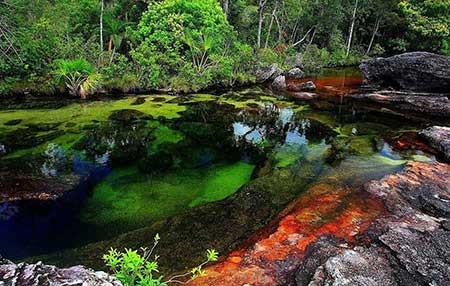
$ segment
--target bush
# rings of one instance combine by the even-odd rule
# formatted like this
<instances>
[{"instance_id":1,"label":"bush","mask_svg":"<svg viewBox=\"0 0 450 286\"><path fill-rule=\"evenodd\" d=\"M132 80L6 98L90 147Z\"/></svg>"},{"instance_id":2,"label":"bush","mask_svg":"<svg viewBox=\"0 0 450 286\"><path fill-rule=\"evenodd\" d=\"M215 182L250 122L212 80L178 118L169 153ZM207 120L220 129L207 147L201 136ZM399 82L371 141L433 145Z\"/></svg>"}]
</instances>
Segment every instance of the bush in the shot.
<instances>
[{"instance_id":1,"label":"bush","mask_svg":"<svg viewBox=\"0 0 450 286\"><path fill-rule=\"evenodd\" d=\"M207 250L206 261L194 268L188 273L173 276L167 280L159 273L158 264L158 256L156 255L152 256L155 249L159 242L160 238L158 234L154 237L154 242L151 249L142 248L140 252L135 250L125 249L125 252L119 252L114 249L110 249L107 253L103 255L103 259L107 265L118 279L126 286L133 286L137 285L142 286L166 286L170 283L174 283L186 278L189 280L193 280L200 276L205 276L206 272L203 268L207 263L217 261L218 257L218 253L214 250Z\"/></svg>"}]
</instances>

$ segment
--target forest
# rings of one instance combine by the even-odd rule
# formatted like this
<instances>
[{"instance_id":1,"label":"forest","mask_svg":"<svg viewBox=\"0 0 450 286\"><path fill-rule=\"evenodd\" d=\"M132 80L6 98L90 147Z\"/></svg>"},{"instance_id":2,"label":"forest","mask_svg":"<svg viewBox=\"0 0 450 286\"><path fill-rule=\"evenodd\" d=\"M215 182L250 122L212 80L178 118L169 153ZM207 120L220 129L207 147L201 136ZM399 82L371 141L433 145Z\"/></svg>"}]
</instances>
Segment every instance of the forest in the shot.
<instances>
[{"instance_id":1,"label":"forest","mask_svg":"<svg viewBox=\"0 0 450 286\"><path fill-rule=\"evenodd\" d=\"M304 69L309 73L315 73L323 67L340 67L358 65L362 59L418 50L450 55L450 0L220 0L101 0L1 0L0 5L0 94L32 92L46 94L70 93L74 95L145 90L170 90L178 92L196 91L213 87L228 87L244 85L255 81L254 71L259 67L275 63L287 65L291 56L301 53Z\"/></svg>"}]
</instances>

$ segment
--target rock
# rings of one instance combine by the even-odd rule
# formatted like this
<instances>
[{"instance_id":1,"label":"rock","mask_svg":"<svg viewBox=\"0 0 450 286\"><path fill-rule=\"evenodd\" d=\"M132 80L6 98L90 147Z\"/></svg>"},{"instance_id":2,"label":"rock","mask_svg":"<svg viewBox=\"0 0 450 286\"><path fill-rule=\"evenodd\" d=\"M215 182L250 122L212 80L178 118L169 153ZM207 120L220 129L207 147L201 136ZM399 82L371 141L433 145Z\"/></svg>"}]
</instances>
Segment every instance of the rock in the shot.
<instances>
[{"instance_id":1,"label":"rock","mask_svg":"<svg viewBox=\"0 0 450 286\"><path fill-rule=\"evenodd\" d=\"M66 285L81 286L121 286L122 284L118 279L104 272L98 271L98 272L88 269L83 266L77 266L61 269L54 266L45 265L40 262L33 264L22 263L18 264L0 258L0 285L5 286L36 286L47 285L62 286Z\"/></svg>"},{"instance_id":2,"label":"rock","mask_svg":"<svg viewBox=\"0 0 450 286\"><path fill-rule=\"evenodd\" d=\"M323 286L327 285L342 286L365 286L369 285L374 286L397 285L395 274L395 270L390 267L390 261L383 252L385 250L374 247L368 248L356 247L353 249L344 251L338 255L330 258L321 266L317 269L309 284L298 284L296 285Z\"/></svg>"},{"instance_id":3,"label":"rock","mask_svg":"<svg viewBox=\"0 0 450 286\"><path fill-rule=\"evenodd\" d=\"M0 203L30 200L39 200L44 201L51 200L55 200L61 197L68 192L74 190L80 183L81 178L77 176L65 176L57 178L52 178L38 177L30 175L17 175L0 173Z\"/></svg>"},{"instance_id":4,"label":"rock","mask_svg":"<svg viewBox=\"0 0 450 286\"><path fill-rule=\"evenodd\" d=\"M394 254L396 263L399 269L407 269L402 278L409 277L407 281L418 281L420 285L446 285L450 279L450 262L447 258L450 254L450 232L442 228L440 222L450 217L450 170L450 165L438 163L415 163L408 163L404 170L396 174L388 176L378 181L374 181L366 185L365 189L370 193L378 197L382 198L390 214L384 218L380 218L377 223L380 233L379 240Z\"/></svg>"},{"instance_id":5,"label":"rock","mask_svg":"<svg viewBox=\"0 0 450 286\"><path fill-rule=\"evenodd\" d=\"M443 154L444 158L448 161L450 161L450 127L445 127L435 126L424 130L419 133L419 136L425 139L432 147L436 149Z\"/></svg>"},{"instance_id":6,"label":"rock","mask_svg":"<svg viewBox=\"0 0 450 286\"><path fill-rule=\"evenodd\" d=\"M256 81L259 83L264 83L268 81L273 81L279 76L282 74L282 70L277 66L279 65L275 63L271 65L266 67L260 68L256 71Z\"/></svg>"},{"instance_id":7,"label":"rock","mask_svg":"<svg viewBox=\"0 0 450 286\"><path fill-rule=\"evenodd\" d=\"M285 76L281 75L276 78L275 79L272 84L272 88L276 89L277 90L282 90L286 89L286 80Z\"/></svg>"},{"instance_id":8,"label":"rock","mask_svg":"<svg viewBox=\"0 0 450 286\"><path fill-rule=\"evenodd\" d=\"M316 89L316 85L312 81L308 81L300 83L290 82L287 87L289 91L303 91L307 92L309 91L313 91Z\"/></svg>"},{"instance_id":9,"label":"rock","mask_svg":"<svg viewBox=\"0 0 450 286\"><path fill-rule=\"evenodd\" d=\"M289 79L300 79L304 77L304 72L299 68L297 67L290 70L286 73L286 77Z\"/></svg>"},{"instance_id":10,"label":"rock","mask_svg":"<svg viewBox=\"0 0 450 286\"><path fill-rule=\"evenodd\" d=\"M413 92L402 92L388 91L384 90L379 92L362 94L350 94L348 97L355 99L377 104L397 110L413 113L417 113L439 117L450 117L450 100L445 96L437 94L432 95L428 94L417 94Z\"/></svg>"},{"instance_id":11,"label":"rock","mask_svg":"<svg viewBox=\"0 0 450 286\"><path fill-rule=\"evenodd\" d=\"M293 94L293 96L295 99L304 100L311 100L315 99L319 97L316 93L302 92L297 92Z\"/></svg>"},{"instance_id":12,"label":"rock","mask_svg":"<svg viewBox=\"0 0 450 286\"><path fill-rule=\"evenodd\" d=\"M359 66L364 75L367 84L374 84L399 89L415 91L436 92L450 92L450 57L424 52L415 52L411 53L407 53L387 58L379 58L365 61Z\"/></svg>"},{"instance_id":13,"label":"rock","mask_svg":"<svg viewBox=\"0 0 450 286\"><path fill-rule=\"evenodd\" d=\"M450 277L450 233L447 226L450 215L450 165L439 163L425 163L411 162L406 165L402 171L368 183L364 186L364 190L384 203L387 212L374 221L366 233L367 237L362 240L359 245L364 241L364 246L356 246L350 249L342 245L342 241L328 236L322 237L308 247L303 260L297 270L295 279L298 286L343 285L447 285Z\"/></svg>"},{"instance_id":14,"label":"rock","mask_svg":"<svg viewBox=\"0 0 450 286\"><path fill-rule=\"evenodd\" d=\"M315 273L318 268L326 262L329 258L337 255L345 251L345 248L338 246L343 242L332 236L323 236L316 240L313 244L308 246L305 252L305 257L303 263L299 267L296 272L295 280L298 286L305 286L309 284Z\"/></svg>"}]
</instances>

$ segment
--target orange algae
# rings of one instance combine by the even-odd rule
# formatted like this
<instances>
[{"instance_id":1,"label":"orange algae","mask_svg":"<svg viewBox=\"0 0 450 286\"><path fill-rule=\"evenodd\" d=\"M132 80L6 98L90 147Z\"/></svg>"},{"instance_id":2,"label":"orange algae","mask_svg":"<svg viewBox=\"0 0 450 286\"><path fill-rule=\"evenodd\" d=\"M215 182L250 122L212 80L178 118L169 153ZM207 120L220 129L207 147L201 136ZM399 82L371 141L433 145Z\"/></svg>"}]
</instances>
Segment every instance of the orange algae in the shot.
<instances>
[{"instance_id":1,"label":"orange algae","mask_svg":"<svg viewBox=\"0 0 450 286\"><path fill-rule=\"evenodd\" d=\"M313 81L317 88L315 92L316 92L321 96L329 97L342 96L352 93L357 92L359 88L363 83L363 78L356 76L337 76L335 77L306 78L304 79L294 80L292 79L288 80L288 85L293 84L295 85L309 81Z\"/></svg>"},{"instance_id":2,"label":"orange algae","mask_svg":"<svg viewBox=\"0 0 450 286\"><path fill-rule=\"evenodd\" d=\"M301 196L295 203L290 206L291 211L277 222L274 226L270 226L247 241L242 248L230 253L223 262L207 267L207 276L191 281L188 285L218 286L241 285L248 284L254 286L274 285L282 283L287 271L295 271L301 261L307 247L321 236L326 235L332 235L345 240L350 243L355 240L356 236L362 233L368 228L372 221L385 211L382 202L370 196L357 188L339 187L323 183L315 186ZM283 263L283 267L278 266Z\"/></svg>"}]
</instances>

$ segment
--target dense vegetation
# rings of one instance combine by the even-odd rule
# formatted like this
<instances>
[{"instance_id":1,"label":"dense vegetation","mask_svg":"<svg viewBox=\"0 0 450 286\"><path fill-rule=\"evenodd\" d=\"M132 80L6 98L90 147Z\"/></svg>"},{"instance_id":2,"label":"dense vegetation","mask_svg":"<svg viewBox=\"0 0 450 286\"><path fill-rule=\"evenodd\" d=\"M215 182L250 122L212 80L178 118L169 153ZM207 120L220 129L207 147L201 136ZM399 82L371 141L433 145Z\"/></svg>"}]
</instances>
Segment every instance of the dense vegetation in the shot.
<instances>
[{"instance_id":1,"label":"dense vegetation","mask_svg":"<svg viewBox=\"0 0 450 286\"><path fill-rule=\"evenodd\" d=\"M169 88L189 91L217 85L231 86L253 81L254 69L259 66L276 62L283 66L289 64L289 58L301 52L306 70L313 71L323 66L341 66L357 64L364 57L393 54L417 49L450 54L450 0L217 0L0 0L0 93L29 90L46 93L69 92L75 95L84 96L101 91Z\"/></svg>"}]
</instances>

